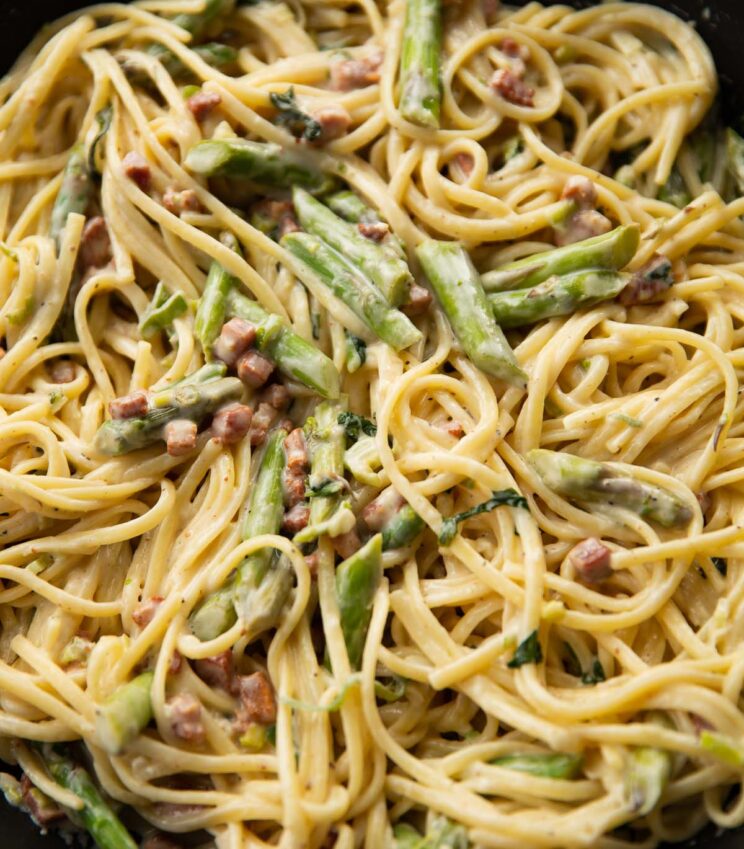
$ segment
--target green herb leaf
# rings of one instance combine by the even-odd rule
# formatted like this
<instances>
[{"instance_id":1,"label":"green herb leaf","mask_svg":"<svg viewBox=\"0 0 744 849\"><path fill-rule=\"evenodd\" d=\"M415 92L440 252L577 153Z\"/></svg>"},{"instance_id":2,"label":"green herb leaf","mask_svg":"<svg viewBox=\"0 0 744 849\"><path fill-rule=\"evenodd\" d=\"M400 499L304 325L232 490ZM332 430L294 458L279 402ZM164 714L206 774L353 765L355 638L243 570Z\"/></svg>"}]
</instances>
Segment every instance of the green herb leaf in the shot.
<instances>
[{"instance_id":1,"label":"green herb leaf","mask_svg":"<svg viewBox=\"0 0 744 849\"><path fill-rule=\"evenodd\" d=\"M347 439L356 442L362 434L369 436L376 436L377 430L375 424L362 416L349 412L343 412L338 417L338 421L344 428Z\"/></svg>"},{"instance_id":2,"label":"green herb leaf","mask_svg":"<svg viewBox=\"0 0 744 849\"><path fill-rule=\"evenodd\" d=\"M494 491L490 499L476 506L444 520L438 538L441 545L449 545L457 533L457 527L459 523L475 516L491 511L497 507L504 505L526 509L528 508L527 500L513 488L499 491Z\"/></svg>"},{"instance_id":3,"label":"green herb leaf","mask_svg":"<svg viewBox=\"0 0 744 849\"><path fill-rule=\"evenodd\" d=\"M598 658L595 658L593 662L591 670L582 674L581 679L583 684L588 685L594 685L607 679L603 667Z\"/></svg>"},{"instance_id":4,"label":"green herb leaf","mask_svg":"<svg viewBox=\"0 0 744 849\"><path fill-rule=\"evenodd\" d=\"M365 364L367 356L367 346L364 340L345 330L346 340L346 361L347 371L352 374Z\"/></svg>"},{"instance_id":5,"label":"green herb leaf","mask_svg":"<svg viewBox=\"0 0 744 849\"><path fill-rule=\"evenodd\" d=\"M510 668L518 668L529 663L540 663L543 659L542 649L538 637L538 632L535 630L519 644L512 658L507 665Z\"/></svg>"},{"instance_id":6,"label":"green herb leaf","mask_svg":"<svg viewBox=\"0 0 744 849\"><path fill-rule=\"evenodd\" d=\"M300 109L295 96L293 87L290 87L285 93L270 92L269 97L272 104L278 111L276 122L287 129L295 138L311 141L317 140L322 135L322 128L319 122Z\"/></svg>"}]
</instances>

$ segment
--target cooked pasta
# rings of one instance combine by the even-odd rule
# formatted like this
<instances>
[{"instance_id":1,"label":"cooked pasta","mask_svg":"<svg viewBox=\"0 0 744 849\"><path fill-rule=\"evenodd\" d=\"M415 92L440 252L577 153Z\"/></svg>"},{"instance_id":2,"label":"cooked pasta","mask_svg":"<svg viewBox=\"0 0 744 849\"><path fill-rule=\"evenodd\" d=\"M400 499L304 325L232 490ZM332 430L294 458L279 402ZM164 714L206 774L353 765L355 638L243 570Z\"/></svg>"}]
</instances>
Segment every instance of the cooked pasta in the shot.
<instances>
[{"instance_id":1,"label":"cooked pasta","mask_svg":"<svg viewBox=\"0 0 744 849\"><path fill-rule=\"evenodd\" d=\"M684 840L711 821L726 829L744 824L744 648L744 407L739 399L744 315L744 142L719 124L715 64L695 30L665 10L632 3L608 3L578 12L562 5L423 0L141 1L95 5L46 27L0 84L0 445L0 730L3 759L22 768L30 784L3 777L5 794L45 825L66 812L105 849L135 846L113 810L133 807L148 833L206 831L216 847L590 847L609 849Z\"/></svg>"}]
</instances>

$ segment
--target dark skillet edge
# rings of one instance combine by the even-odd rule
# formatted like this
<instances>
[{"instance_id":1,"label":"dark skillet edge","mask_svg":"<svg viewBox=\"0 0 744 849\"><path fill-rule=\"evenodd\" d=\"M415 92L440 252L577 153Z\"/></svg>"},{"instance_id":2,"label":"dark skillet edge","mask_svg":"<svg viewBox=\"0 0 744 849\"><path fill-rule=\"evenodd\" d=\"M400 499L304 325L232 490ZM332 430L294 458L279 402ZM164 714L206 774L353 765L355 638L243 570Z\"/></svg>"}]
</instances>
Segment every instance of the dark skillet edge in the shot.
<instances>
[{"instance_id":1,"label":"dark skillet edge","mask_svg":"<svg viewBox=\"0 0 744 849\"><path fill-rule=\"evenodd\" d=\"M693 21L713 52L721 81L724 121L740 130L744 129L744 65L741 60L741 34L744 29L744 5L741 0L676 0L672 2L645 0L677 14L685 20ZM20 49L26 46L43 24L85 4L85 0L34 0L30 3L0 1L3 25L0 31L0 74L9 68ZM42 835L27 815L10 807L0 796L0 812L4 844L10 849L69 849L68 845L56 834ZM726 832L712 825L697 837L685 843L665 845L666 849L742 849L744 845L744 830ZM598 4L592 0L563 0L580 9ZM509 0L514 5L524 5L525 0ZM0 769L8 769L1 764Z\"/></svg>"}]
</instances>

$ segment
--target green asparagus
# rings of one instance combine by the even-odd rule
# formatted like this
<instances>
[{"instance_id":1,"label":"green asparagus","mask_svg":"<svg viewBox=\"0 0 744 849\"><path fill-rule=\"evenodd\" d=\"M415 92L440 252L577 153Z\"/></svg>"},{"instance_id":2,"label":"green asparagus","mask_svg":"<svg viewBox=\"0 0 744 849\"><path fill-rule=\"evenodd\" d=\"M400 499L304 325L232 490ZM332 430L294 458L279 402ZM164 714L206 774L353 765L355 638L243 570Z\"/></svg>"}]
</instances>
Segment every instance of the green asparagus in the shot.
<instances>
[{"instance_id":1,"label":"green asparagus","mask_svg":"<svg viewBox=\"0 0 744 849\"><path fill-rule=\"evenodd\" d=\"M241 397L243 393L243 384L236 378L224 378L201 383L181 383L173 387L149 394L147 411L142 417L122 418L109 420L100 427L95 437L95 448L105 455L117 456L141 449L164 439L164 428L169 422L179 419L188 419L199 424L209 415L217 411L220 407Z\"/></svg>"},{"instance_id":2,"label":"green asparagus","mask_svg":"<svg viewBox=\"0 0 744 849\"><path fill-rule=\"evenodd\" d=\"M406 301L413 279L407 264L395 252L364 237L355 226L345 221L301 188L295 187L293 194L294 207L300 223L304 229L322 239L353 265L359 268L379 289L390 305L397 306Z\"/></svg>"},{"instance_id":3,"label":"green asparagus","mask_svg":"<svg viewBox=\"0 0 744 849\"><path fill-rule=\"evenodd\" d=\"M391 306L377 287L359 270L317 236L302 231L285 234L280 243L300 261L299 276L311 277L317 282L326 286L360 318L376 335L396 350L407 348L421 339L421 333L405 315Z\"/></svg>"},{"instance_id":4,"label":"green asparagus","mask_svg":"<svg viewBox=\"0 0 744 849\"><path fill-rule=\"evenodd\" d=\"M384 223L377 211L367 205L360 197L350 190L340 190L324 198L324 202L338 216L346 221L358 224L375 223ZM401 241L396 235L391 232L382 239L382 244L392 250L405 260L405 250Z\"/></svg>"},{"instance_id":5,"label":"green asparagus","mask_svg":"<svg viewBox=\"0 0 744 849\"><path fill-rule=\"evenodd\" d=\"M341 624L350 663L353 668L360 668L368 628L371 617L373 600L382 577L382 534L376 534L364 546L338 566L336 573L336 592Z\"/></svg>"},{"instance_id":6,"label":"green asparagus","mask_svg":"<svg viewBox=\"0 0 744 849\"><path fill-rule=\"evenodd\" d=\"M181 13L174 16L169 21L190 33L193 40L201 38L212 22L218 17L229 14L235 8L235 0L205 0L204 7L200 13ZM180 64L168 48L161 44L152 44L148 50L149 54L167 63L174 60Z\"/></svg>"},{"instance_id":7,"label":"green asparagus","mask_svg":"<svg viewBox=\"0 0 744 849\"><path fill-rule=\"evenodd\" d=\"M400 62L400 112L405 119L423 127L438 129L440 122L441 100L442 92L440 74L442 41L441 0L408 0Z\"/></svg>"},{"instance_id":8,"label":"green asparagus","mask_svg":"<svg viewBox=\"0 0 744 849\"><path fill-rule=\"evenodd\" d=\"M633 813L639 817L644 816L652 811L657 805L671 777L673 762L671 752L653 747L640 747L630 750L626 764L625 783L626 797Z\"/></svg>"},{"instance_id":9,"label":"green asparagus","mask_svg":"<svg viewBox=\"0 0 744 849\"><path fill-rule=\"evenodd\" d=\"M112 755L120 755L149 723L153 715L151 696L151 690L154 676L153 672L145 672L118 688L96 711L96 731L99 744Z\"/></svg>"},{"instance_id":10,"label":"green asparagus","mask_svg":"<svg viewBox=\"0 0 744 849\"><path fill-rule=\"evenodd\" d=\"M744 139L735 130L728 128L726 136L726 149L729 175L733 181L736 192L739 197L744 195Z\"/></svg>"},{"instance_id":11,"label":"green asparagus","mask_svg":"<svg viewBox=\"0 0 744 849\"><path fill-rule=\"evenodd\" d=\"M493 317L489 303L477 273L467 253L459 243L428 240L418 245L417 254L454 332L465 352L477 367L489 374L521 388L526 388L527 377L520 367L502 331Z\"/></svg>"},{"instance_id":12,"label":"green asparagus","mask_svg":"<svg viewBox=\"0 0 744 849\"><path fill-rule=\"evenodd\" d=\"M534 449L528 453L527 458L543 480L548 488L565 497L586 502L620 506L634 512L667 528L680 527L688 524L692 517L692 510L672 493L660 487L636 479L631 473L619 472L602 463L588 460L563 452L557 452L541 449Z\"/></svg>"},{"instance_id":13,"label":"green asparagus","mask_svg":"<svg viewBox=\"0 0 744 849\"><path fill-rule=\"evenodd\" d=\"M677 166L675 164L666 182L659 187L657 195L658 199L671 204L681 209L688 205L691 201L692 197L685 181Z\"/></svg>"},{"instance_id":14,"label":"green asparagus","mask_svg":"<svg viewBox=\"0 0 744 849\"><path fill-rule=\"evenodd\" d=\"M63 176L61 185L52 210L50 228L50 235L55 241L59 250L61 234L66 225L69 214L74 213L84 214L90 201L93 190L93 183L87 167L85 150L83 144L79 143L72 148Z\"/></svg>"},{"instance_id":15,"label":"green asparagus","mask_svg":"<svg viewBox=\"0 0 744 849\"><path fill-rule=\"evenodd\" d=\"M559 753L542 754L530 753L520 753L499 757L491 761L492 764L498 766L539 777L568 780L576 778L582 768L583 758L579 755Z\"/></svg>"},{"instance_id":16,"label":"green asparagus","mask_svg":"<svg viewBox=\"0 0 744 849\"><path fill-rule=\"evenodd\" d=\"M68 756L65 749L59 746L44 745L40 750L41 757L54 781L62 787L74 793L83 803L82 810L68 813L72 819L81 823L89 833L99 849L138 849L136 843L103 796L87 771Z\"/></svg>"},{"instance_id":17,"label":"green asparagus","mask_svg":"<svg viewBox=\"0 0 744 849\"><path fill-rule=\"evenodd\" d=\"M424 521L402 497L392 485L377 496L362 512L362 518L371 530L379 530L382 534L382 547L384 551L405 547L411 544L423 530L425 526Z\"/></svg>"},{"instance_id":18,"label":"green asparagus","mask_svg":"<svg viewBox=\"0 0 744 849\"><path fill-rule=\"evenodd\" d=\"M185 160L185 166L191 171L202 176L242 178L277 188L289 188L300 185L315 193L321 194L331 190L335 183L334 178L318 169L314 164L307 151L300 149L286 149L277 144L257 142L241 138L207 140L196 144L189 152Z\"/></svg>"},{"instance_id":19,"label":"green asparagus","mask_svg":"<svg viewBox=\"0 0 744 849\"><path fill-rule=\"evenodd\" d=\"M714 731L703 730L700 736L700 744L703 751L709 753L722 762L732 767L738 771L744 769L744 748L741 743L725 735L720 734Z\"/></svg>"},{"instance_id":20,"label":"green asparagus","mask_svg":"<svg viewBox=\"0 0 744 849\"><path fill-rule=\"evenodd\" d=\"M610 271L588 270L551 278L533 288L490 294L488 299L497 323L502 327L508 328L529 325L547 318L572 314L579 308L588 307L617 296L628 282L629 276Z\"/></svg>"},{"instance_id":21,"label":"green asparagus","mask_svg":"<svg viewBox=\"0 0 744 849\"><path fill-rule=\"evenodd\" d=\"M307 526L296 534L293 541L297 544L308 543L325 534L334 537L349 531L355 526L356 520L348 495L349 488L344 476L344 457L345 439L343 426L337 422L343 408L340 404L325 402L316 407L315 416L306 422L305 433L311 461L311 472L309 482L309 491L313 496L310 502L310 518Z\"/></svg>"},{"instance_id":22,"label":"green asparagus","mask_svg":"<svg viewBox=\"0 0 744 849\"><path fill-rule=\"evenodd\" d=\"M435 816L427 832L423 837L413 826L407 823L399 823L394 827L395 849L469 849L470 845L466 828L460 825L455 825L443 816Z\"/></svg>"},{"instance_id":23,"label":"green asparagus","mask_svg":"<svg viewBox=\"0 0 744 849\"><path fill-rule=\"evenodd\" d=\"M181 293L170 293L161 280L157 285L150 304L139 322L139 329L141 336L145 339L152 339L160 332L172 327L174 320L184 314L188 308L187 301Z\"/></svg>"},{"instance_id":24,"label":"green asparagus","mask_svg":"<svg viewBox=\"0 0 744 849\"><path fill-rule=\"evenodd\" d=\"M608 233L559 248L527 257L486 273L482 277L483 285L487 292L531 288L557 275L564 275L587 269L616 271L625 267L632 259L638 248L640 238L638 225L628 225L619 227Z\"/></svg>"},{"instance_id":25,"label":"green asparagus","mask_svg":"<svg viewBox=\"0 0 744 849\"><path fill-rule=\"evenodd\" d=\"M365 364L367 355L367 346L364 340L345 330L346 348L346 369L349 374L355 373Z\"/></svg>"}]
</instances>

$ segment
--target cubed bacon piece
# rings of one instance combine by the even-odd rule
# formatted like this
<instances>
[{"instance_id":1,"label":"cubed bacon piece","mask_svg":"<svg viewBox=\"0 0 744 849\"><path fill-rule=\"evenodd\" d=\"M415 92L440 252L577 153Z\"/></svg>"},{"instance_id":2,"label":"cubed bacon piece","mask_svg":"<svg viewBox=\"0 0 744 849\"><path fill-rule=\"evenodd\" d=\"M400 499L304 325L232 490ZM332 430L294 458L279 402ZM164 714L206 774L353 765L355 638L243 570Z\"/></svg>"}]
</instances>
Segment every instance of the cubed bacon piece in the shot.
<instances>
[{"instance_id":1,"label":"cubed bacon piece","mask_svg":"<svg viewBox=\"0 0 744 849\"><path fill-rule=\"evenodd\" d=\"M334 62L331 67L330 72L331 88L337 91L348 91L378 83L380 79L380 70L383 60L383 52L377 52L369 56L361 59L346 59Z\"/></svg>"},{"instance_id":2,"label":"cubed bacon piece","mask_svg":"<svg viewBox=\"0 0 744 849\"><path fill-rule=\"evenodd\" d=\"M105 267L112 260L112 252L111 243L105 219L101 216L95 216L87 220L82 234L79 254L81 267L85 269Z\"/></svg>"},{"instance_id":3,"label":"cubed bacon piece","mask_svg":"<svg viewBox=\"0 0 744 849\"><path fill-rule=\"evenodd\" d=\"M613 572L611 565L611 550L596 538L587 538L572 548L568 556L577 573L578 578L582 581L592 584L600 583L611 576Z\"/></svg>"},{"instance_id":4,"label":"cubed bacon piece","mask_svg":"<svg viewBox=\"0 0 744 849\"><path fill-rule=\"evenodd\" d=\"M278 383L273 383L265 388L261 394L261 401L266 403L278 411L284 411L289 405L291 398L289 391L284 384Z\"/></svg>"},{"instance_id":5,"label":"cubed bacon piece","mask_svg":"<svg viewBox=\"0 0 744 849\"><path fill-rule=\"evenodd\" d=\"M219 336L213 347L214 356L230 367L234 367L242 354L249 350L254 343L257 335L255 326L249 322L243 319L235 317L226 322L223 326Z\"/></svg>"},{"instance_id":6,"label":"cubed bacon piece","mask_svg":"<svg viewBox=\"0 0 744 849\"><path fill-rule=\"evenodd\" d=\"M344 560L350 557L361 548L362 543L355 529L352 529L351 531L333 538L332 543L335 550L339 555Z\"/></svg>"},{"instance_id":7,"label":"cubed bacon piece","mask_svg":"<svg viewBox=\"0 0 744 849\"><path fill-rule=\"evenodd\" d=\"M655 255L648 263L632 275L631 279L618 296L618 301L627 306L642 304L657 300L675 281L671 261L664 255Z\"/></svg>"},{"instance_id":8,"label":"cubed bacon piece","mask_svg":"<svg viewBox=\"0 0 744 849\"><path fill-rule=\"evenodd\" d=\"M198 744L203 742L206 736L206 732L202 718L202 705L196 697L189 693L179 693L167 702L165 706L167 719L175 736L184 741Z\"/></svg>"},{"instance_id":9,"label":"cubed bacon piece","mask_svg":"<svg viewBox=\"0 0 744 849\"><path fill-rule=\"evenodd\" d=\"M364 507L359 516L369 530L376 533L382 530L406 502L404 498L393 488L389 488Z\"/></svg>"},{"instance_id":10,"label":"cubed bacon piece","mask_svg":"<svg viewBox=\"0 0 744 849\"><path fill-rule=\"evenodd\" d=\"M149 404L147 392L141 390L137 390L128 395L112 400L109 404L109 411L113 419L140 418L147 412Z\"/></svg>"},{"instance_id":11,"label":"cubed bacon piece","mask_svg":"<svg viewBox=\"0 0 744 849\"><path fill-rule=\"evenodd\" d=\"M429 290L424 287L414 283L410 288L409 293L409 301L400 308L408 317L416 317L425 314L429 309L432 303L432 296Z\"/></svg>"},{"instance_id":12,"label":"cubed bacon piece","mask_svg":"<svg viewBox=\"0 0 744 849\"><path fill-rule=\"evenodd\" d=\"M278 412L274 407L267 403L261 402L254 413L250 431L250 439L252 447L257 447L263 443L270 428L277 418Z\"/></svg>"},{"instance_id":13,"label":"cubed bacon piece","mask_svg":"<svg viewBox=\"0 0 744 849\"><path fill-rule=\"evenodd\" d=\"M294 473L300 472L305 474L309 467L309 458L306 442L302 428L295 428L289 434L285 440L284 447L286 454L286 464L288 469Z\"/></svg>"},{"instance_id":14,"label":"cubed bacon piece","mask_svg":"<svg viewBox=\"0 0 744 849\"><path fill-rule=\"evenodd\" d=\"M332 104L328 104L317 109L311 113L311 117L317 121L321 129L320 141L323 142L331 141L339 138L345 134L351 124L351 117L347 110L340 106Z\"/></svg>"},{"instance_id":15,"label":"cubed bacon piece","mask_svg":"<svg viewBox=\"0 0 744 849\"><path fill-rule=\"evenodd\" d=\"M133 151L127 153L122 162L125 175L134 182L142 191L146 192L150 190L152 175L151 168L147 160L140 153Z\"/></svg>"},{"instance_id":16,"label":"cubed bacon piece","mask_svg":"<svg viewBox=\"0 0 744 849\"><path fill-rule=\"evenodd\" d=\"M306 476L304 472L294 473L285 468L282 478L283 480L283 485L284 503L290 509L305 499L305 480Z\"/></svg>"},{"instance_id":17,"label":"cubed bacon piece","mask_svg":"<svg viewBox=\"0 0 744 849\"><path fill-rule=\"evenodd\" d=\"M185 211L196 212L204 211L195 191L188 189L180 191L172 187L168 187L163 196L163 204L166 209L173 214L179 216Z\"/></svg>"},{"instance_id":18,"label":"cubed bacon piece","mask_svg":"<svg viewBox=\"0 0 744 849\"><path fill-rule=\"evenodd\" d=\"M197 122L201 122L206 119L215 108L221 103L221 96L215 92L201 91L188 98L187 105Z\"/></svg>"},{"instance_id":19,"label":"cubed bacon piece","mask_svg":"<svg viewBox=\"0 0 744 849\"><path fill-rule=\"evenodd\" d=\"M463 152L459 152L454 158L454 161L467 178L472 172L474 168L475 162L471 154Z\"/></svg>"},{"instance_id":20,"label":"cubed bacon piece","mask_svg":"<svg viewBox=\"0 0 744 849\"><path fill-rule=\"evenodd\" d=\"M247 676L239 676L237 684L237 691L240 704L236 713L237 726L245 728L254 723L266 725L276 722L277 708L273 688L266 674L262 670Z\"/></svg>"},{"instance_id":21,"label":"cubed bacon piece","mask_svg":"<svg viewBox=\"0 0 744 849\"><path fill-rule=\"evenodd\" d=\"M565 246L607 233L612 229L612 224L606 216L594 209L579 210L568 220L563 227L555 228L555 241L558 246Z\"/></svg>"},{"instance_id":22,"label":"cubed bacon piece","mask_svg":"<svg viewBox=\"0 0 744 849\"><path fill-rule=\"evenodd\" d=\"M240 356L236 364L237 374L241 381L249 387L254 389L264 385L274 370L274 364L271 360L254 350L250 350Z\"/></svg>"},{"instance_id":23,"label":"cubed bacon piece","mask_svg":"<svg viewBox=\"0 0 744 849\"><path fill-rule=\"evenodd\" d=\"M303 501L297 503L283 515L282 530L285 534L294 535L306 527L309 521L310 513L310 507Z\"/></svg>"},{"instance_id":24,"label":"cubed bacon piece","mask_svg":"<svg viewBox=\"0 0 744 849\"><path fill-rule=\"evenodd\" d=\"M176 842L169 836L163 833L158 832L158 833L151 835L144 840L141 849L182 849L182 844Z\"/></svg>"},{"instance_id":25,"label":"cubed bacon piece","mask_svg":"<svg viewBox=\"0 0 744 849\"><path fill-rule=\"evenodd\" d=\"M501 43L501 49L505 54L511 58L518 57L525 61L527 61L530 57L530 51L527 46L519 43L512 36L506 36Z\"/></svg>"},{"instance_id":26,"label":"cubed bacon piece","mask_svg":"<svg viewBox=\"0 0 744 849\"><path fill-rule=\"evenodd\" d=\"M534 107L534 100L535 90L521 79L514 71L502 68L495 71L490 81L490 85L502 98L511 103L519 106Z\"/></svg>"},{"instance_id":27,"label":"cubed bacon piece","mask_svg":"<svg viewBox=\"0 0 744 849\"><path fill-rule=\"evenodd\" d=\"M167 423L164 429L167 453L173 457L178 457L183 456L189 453L195 448L197 439L197 426L195 422L187 419L177 419Z\"/></svg>"},{"instance_id":28,"label":"cubed bacon piece","mask_svg":"<svg viewBox=\"0 0 744 849\"><path fill-rule=\"evenodd\" d=\"M154 596L149 599L140 603L135 609L132 614L132 619L139 627L144 628L149 625L163 601L163 596Z\"/></svg>"},{"instance_id":29,"label":"cubed bacon piece","mask_svg":"<svg viewBox=\"0 0 744 849\"><path fill-rule=\"evenodd\" d=\"M212 422L212 437L222 444L229 445L237 443L249 432L253 416L253 412L250 407L238 403L234 403L220 409L215 415Z\"/></svg>"},{"instance_id":30,"label":"cubed bacon piece","mask_svg":"<svg viewBox=\"0 0 744 849\"><path fill-rule=\"evenodd\" d=\"M194 668L197 675L210 687L217 687L229 692L233 692L235 686L233 660L232 652L226 651L216 656L200 659L194 661Z\"/></svg>"},{"instance_id":31,"label":"cubed bacon piece","mask_svg":"<svg viewBox=\"0 0 744 849\"><path fill-rule=\"evenodd\" d=\"M359 222L357 226L360 233L364 237L376 242L382 242L389 233L390 229L388 223L381 222Z\"/></svg>"},{"instance_id":32,"label":"cubed bacon piece","mask_svg":"<svg viewBox=\"0 0 744 849\"><path fill-rule=\"evenodd\" d=\"M75 379L76 373L75 365L73 361L60 359L53 362L49 368L49 372L51 381L56 384L65 384L71 382Z\"/></svg>"},{"instance_id":33,"label":"cubed bacon piece","mask_svg":"<svg viewBox=\"0 0 744 849\"><path fill-rule=\"evenodd\" d=\"M580 209L591 209L596 207L598 198L596 188L593 182L585 176L581 175L573 175L567 180L561 195L561 199L574 201Z\"/></svg>"},{"instance_id":34,"label":"cubed bacon piece","mask_svg":"<svg viewBox=\"0 0 744 849\"><path fill-rule=\"evenodd\" d=\"M437 427L456 439L461 439L465 432L462 424L459 421L451 420L439 423Z\"/></svg>"},{"instance_id":35,"label":"cubed bacon piece","mask_svg":"<svg viewBox=\"0 0 744 849\"><path fill-rule=\"evenodd\" d=\"M38 790L25 773L21 777L21 794L23 804L36 824L44 830L50 825L66 818L66 814L54 801Z\"/></svg>"}]
</instances>

